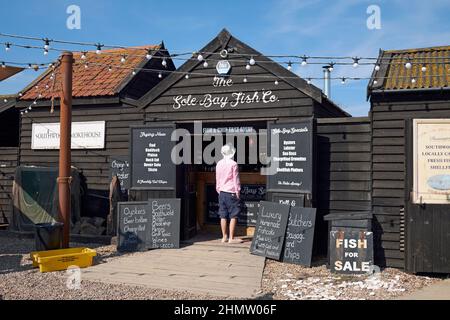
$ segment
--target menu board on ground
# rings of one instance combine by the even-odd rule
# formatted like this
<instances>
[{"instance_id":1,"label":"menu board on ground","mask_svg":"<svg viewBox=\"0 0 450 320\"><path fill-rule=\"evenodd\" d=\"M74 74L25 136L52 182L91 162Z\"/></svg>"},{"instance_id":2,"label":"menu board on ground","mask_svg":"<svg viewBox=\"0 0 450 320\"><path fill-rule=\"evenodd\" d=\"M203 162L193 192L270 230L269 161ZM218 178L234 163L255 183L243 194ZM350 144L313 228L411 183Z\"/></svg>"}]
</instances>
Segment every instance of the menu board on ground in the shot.
<instances>
[{"instance_id":1,"label":"menu board on ground","mask_svg":"<svg viewBox=\"0 0 450 320\"><path fill-rule=\"evenodd\" d=\"M272 259L279 260L282 252L288 220L290 206L280 204L272 202L261 201L256 227L251 246L250 251L253 254L267 257Z\"/></svg>"},{"instance_id":2,"label":"menu board on ground","mask_svg":"<svg viewBox=\"0 0 450 320\"><path fill-rule=\"evenodd\" d=\"M180 209L181 203L180 199L149 199L150 213L152 221L151 228L150 227L151 234L146 237L149 239L150 248L179 248L180 238Z\"/></svg>"},{"instance_id":3,"label":"menu board on ground","mask_svg":"<svg viewBox=\"0 0 450 320\"><path fill-rule=\"evenodd\" d=\"M243 184L241 187L240 197L243 202L242 210L240 215L238 218L238 224L242 225L251 226L256 225L257 217L259 206L259 201L265 200L266 192L266 186L257 184ZM219 221L218 211L219 207L218 200L218 195L214 184L206 184L205 196L206 202L206 221L215 223Z\"/></svg>"},{"instance_id":4,"label":"menu board on ground","mask_svg":"<svg viewBox=\"0 0 450 320\"><path fill-rule=\"evenodd\" d=\"M313 131L313 123L312 118L294 123L283 123L269 124L268 127L270 135L270 145L271 167L274 168L274 174L268 176L268 190L287 190L297 192L308 193L312 192L313 169L312 165Z\"/></svg>"},{"instance_id":5,"label":"menu board on ground","mask_svg":"<svg viewBox=\"0 0 450 320\"><path fill-rule=\"evenodd\" d=\"M138 189L171 189L175 188L176 167L171 158L171 154L174 143L171 139L173 130L173 126L159 127L131 127L131 188Z\"/></svg>"},{"instance_id":6,"label":"menu board on ground","mask_svg":"<svg viewBox=\"0 0 450 320\"><path fill-rule=\"evenodd\" d=\"M129 161L128 156L115 156L110 159L110 168L111 178L116 175L119 180L120 184L120 185L122 192L127 191L130 187L130 165Z\"/></svg>"},{"instance_id":7,"label":"menu board on ground","mask_svg":"<svg viewBox=\"0 0 450 320\"><path fill-rule=\"evenodd\" d=\"M316 208L295 207L291 207L289 216L283 255L282 261L307 266L311 266L312 250L313 246L314 232L316 213Z\"/></svg>"},{"instance_id":8,"label":"menu board on ground","mask_svg":"<svg viewBox=\"0 0 450 320\"><path fill-rule=\"evenodd\" d=\"M134 251L145 250L147 247L147 237L148 231L151 227L151 221L150 210L148 202L118 202L118 230L117 234L118 238L117 243L117 251Z\"/></svg>"}]
</instances>

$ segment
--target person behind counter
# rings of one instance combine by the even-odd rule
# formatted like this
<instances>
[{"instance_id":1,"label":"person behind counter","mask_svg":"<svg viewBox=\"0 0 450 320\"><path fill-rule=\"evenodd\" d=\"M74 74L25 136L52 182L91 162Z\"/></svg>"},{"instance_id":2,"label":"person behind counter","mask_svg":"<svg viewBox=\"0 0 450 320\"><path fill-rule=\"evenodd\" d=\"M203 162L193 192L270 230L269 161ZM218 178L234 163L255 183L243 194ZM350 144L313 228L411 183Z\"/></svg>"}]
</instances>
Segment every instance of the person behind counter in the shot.
<instances>
[{"instance_id":1,"label":"person behind counter","mask_svg":"<svg viewBox=\"0 0 450 320\"><path fill-rule=\"evenodd\" d=\"M235 243L242 243L242 240L233 238L238 217L240 213L240 186L239 171L237 163L232 159L236 151L234 147L230 144L226 144L221 149L221 151L223 158L217 162L216 169L216 190L219 195L219 211L218 213L221 219L222 242ZM227 238L227 225L229 219L229 238Z\"/></svg>"}]
</instances>

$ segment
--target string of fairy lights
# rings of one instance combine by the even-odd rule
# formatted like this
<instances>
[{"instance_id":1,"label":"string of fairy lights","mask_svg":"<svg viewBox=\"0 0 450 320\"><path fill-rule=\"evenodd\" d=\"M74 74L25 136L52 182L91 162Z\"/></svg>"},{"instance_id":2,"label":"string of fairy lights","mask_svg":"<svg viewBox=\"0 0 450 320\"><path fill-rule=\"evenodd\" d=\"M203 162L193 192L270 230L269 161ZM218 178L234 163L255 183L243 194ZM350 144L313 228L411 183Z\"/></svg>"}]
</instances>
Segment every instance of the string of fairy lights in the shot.
<instances>
[{"instance_id":1,"label":"string of fairy lights","mask_svg":"<svg viewBox=\"0 0 450 320\"><path fill-rule=\"evenodd\" d=\"M202 72L184 72L176 70L166 70L146 68L132 68L123 65L129 57L134 56L149 59L160 59L163 67L167 68L168 60L196 61L202 64L204 68L208 68L210 63L222 60L219 53L203 51L185 52L168 54L164 56L155 55L155 47L146 48L142 47L132 48L136 53L122 53L103 49L130 49L129 47L118 45L108 45L99 43L81 42L53 39L46 37L35 37L0 33L0 37L42 42L42 45L19 44L12 42L3 42L6 52L10 52L12 47L43 50L45 56L51 51L63 52L70 50L66 48L56 48L52 44L60 44L91 47L96 51L77 50L81 55L85 68L94 65L107 68L111 72L114 68L127 69L134 74L139 71L158 73L159 78L170 73L183 73L187 79L191 76L206 76ZM286 59L282 61L269 60L265 59L261 60L259 55L241 53L227 52L228 56L235 57L234 62L240 62L245 64L245 70L249 71L253 66L274 63L285 65L290 72L293 66L297 64L304 67L308 65L321 65L329 71L333 71L335 66L351 66L355 68L366 65L374 66L374 72L376 73L385 65L403 65L407 71L417 69L420 76L425 76L429 78L438 77L443 77L442 73L434 75L426 73L429 66L443 68L445 75L448 71L447 67L450 63L450 57L444 56L437 57L431 56L411 56L399 58L384 57L332 56L284 55L264 55L268 58ZM89 61L89 57L94 54L119 55L117 64L102 64ZM18 63L2 61L1 66L6 66L6 64L28 66L29 69L39 70L52 65L44 63ZM350 77L327 77L331 80L340 80L343 85L349 80L369 80L373 77ZM233 75L247 82L249 78L268 79L273 77L265 75L249 74L247 75ZM276 76L273 83L278 84L281 79L298 78L294 73L292 76ZM396 77L408 79L414 84L417 80L414 76L406 74ZM315 80L325 79L321 77L306 77L308 84ZM379 80L388 78L376 75L372 84L377 84Z\"/></svg>"}]
</instances>

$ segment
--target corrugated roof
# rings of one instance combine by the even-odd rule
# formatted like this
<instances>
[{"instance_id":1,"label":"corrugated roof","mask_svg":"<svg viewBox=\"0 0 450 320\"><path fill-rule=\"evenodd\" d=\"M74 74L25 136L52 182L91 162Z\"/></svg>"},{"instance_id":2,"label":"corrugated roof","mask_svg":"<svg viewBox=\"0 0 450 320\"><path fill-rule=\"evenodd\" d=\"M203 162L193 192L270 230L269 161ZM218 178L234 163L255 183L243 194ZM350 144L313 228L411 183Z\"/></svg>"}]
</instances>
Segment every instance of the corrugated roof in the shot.
<instances>
[{"instance_id":1,"label":"corrugated roof","mask_svg":"<svg viewBox=\"0 0 450 320\"><path fill-rule=\"evenodd\" d=\"M449 88L450 84L450 46L441 46L435 47L413 49L380 51L378 62L379 62L381 67L379 71L374 71L372 78L369 84L369 91L376 90L417 90ZM409 61L412 65L411 69L407 69L405 65ZM426 67L426 71L422 71L422 67Z\"/></svg>"},{"instance_id":2,"label":"corrugated roof","mask_svg":"<svg viewBox=\"0 0 450 320\"><path fill-rule=\"evenodd\" d=\"M75 62L73 66L73 92L72 96L75 98L88 97L111 96L116 95L124 82L129 77L131 73L129 68L136 68L146 61L144 48L156 51L160 49L161 45L152 45L148 46L134 47L120 49L102 50L102 54L97 54L91 50L86 53L88 68L85 68L84 60L81 59L82 52L74 52L74 58ZM60 66L59 65L53 70L50 68L24 90L21 100L35 100L39 94L42 94L42 99L49 99L53 96L58 97L60 92L61 78ZM110 66L119 65L127 68L116 68L112 67L110 72L107 68ZM120 62L122 55L126 56L125 62ZM51 78L54 73L53 81Z\"/></svg>"}]
</instances>

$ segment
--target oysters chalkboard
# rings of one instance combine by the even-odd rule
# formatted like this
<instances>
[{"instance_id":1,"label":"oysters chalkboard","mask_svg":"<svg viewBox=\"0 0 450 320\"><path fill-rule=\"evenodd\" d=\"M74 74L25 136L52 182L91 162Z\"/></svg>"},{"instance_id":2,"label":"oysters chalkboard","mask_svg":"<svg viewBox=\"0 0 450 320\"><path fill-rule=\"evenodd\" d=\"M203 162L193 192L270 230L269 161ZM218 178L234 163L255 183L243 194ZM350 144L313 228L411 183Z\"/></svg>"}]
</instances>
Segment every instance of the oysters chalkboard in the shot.
<instances>
[{"instance_id":1,"label":"oysters chalkboard","mask_svg":"<svg viewBox=\"0 0 450 320\"><path fill-rule=\"evenodd\" d=\"M152 222L150 230L151 234L146 237L149 239L149 248L179 248L180 238L180 199L149 199L150 213Z\"/></svg>"},{"instance_id":2,"label":"oysters chalkboard","mask_svg":"<svg viewBox=\"0 0 450 320\"><path fill-rule=\"evenodd\" d=\"M174 143L171 139L173 130L173 126L159 127L131 127L131 188L138 189L175 189L175 172L176 168L174 163L171 158L171 154Z\"/></svg>"},{"instance_id":3,"label":"oysters chalkboard","mask_svg":"<svg viewBox=\"0 0 450 320\"><path fill-rule=\"evenodd\" d=\"M250 250L252 254L258 255L277 260L279 260L282 253L288 219L290 206L280 204L272 202L262 201L261 200L256 227Z\"/></svg>"},{"instance_id":4,"label":"oysters chalkboard","mask_svg":"<svg viewBox=\"0 0 450 320\"><path fill-rule=\"evenodd\" d=\"M312 165L313 131L313 124L312 120L305 120L294 123L283 123L269 124L268 128L270 133L270 153L272 162L271 167L274 170L272 175L268 175L268 190L273 191L280 190L307 193L311 193L312 189L313 169Z\"/></svg>"},{"instance_id":5,"label":"oysters chalkboard","mask_svg":"<svg viewBox=\"0 0 450 320\"><path fill-rule=\"evenodd\" d=\"M311 262L313 243L316 212L316 208L295 207L291 207L289 216L283 255L282 261L307 266L311 266Z\"/></svg>"},{"instance_id":6,"label":"oysters chalkboard","mask_svg":"<svg viewBox=\"0 0 450 320\"><path fill-rule=\"evenodd\" d=\"M118 202L118 229L117 236L118 234L117 249L119 251L138 251L147 249L147 236L152 225L151 222L150 208L148 202Z\"/></svg>"}]
</instances>

